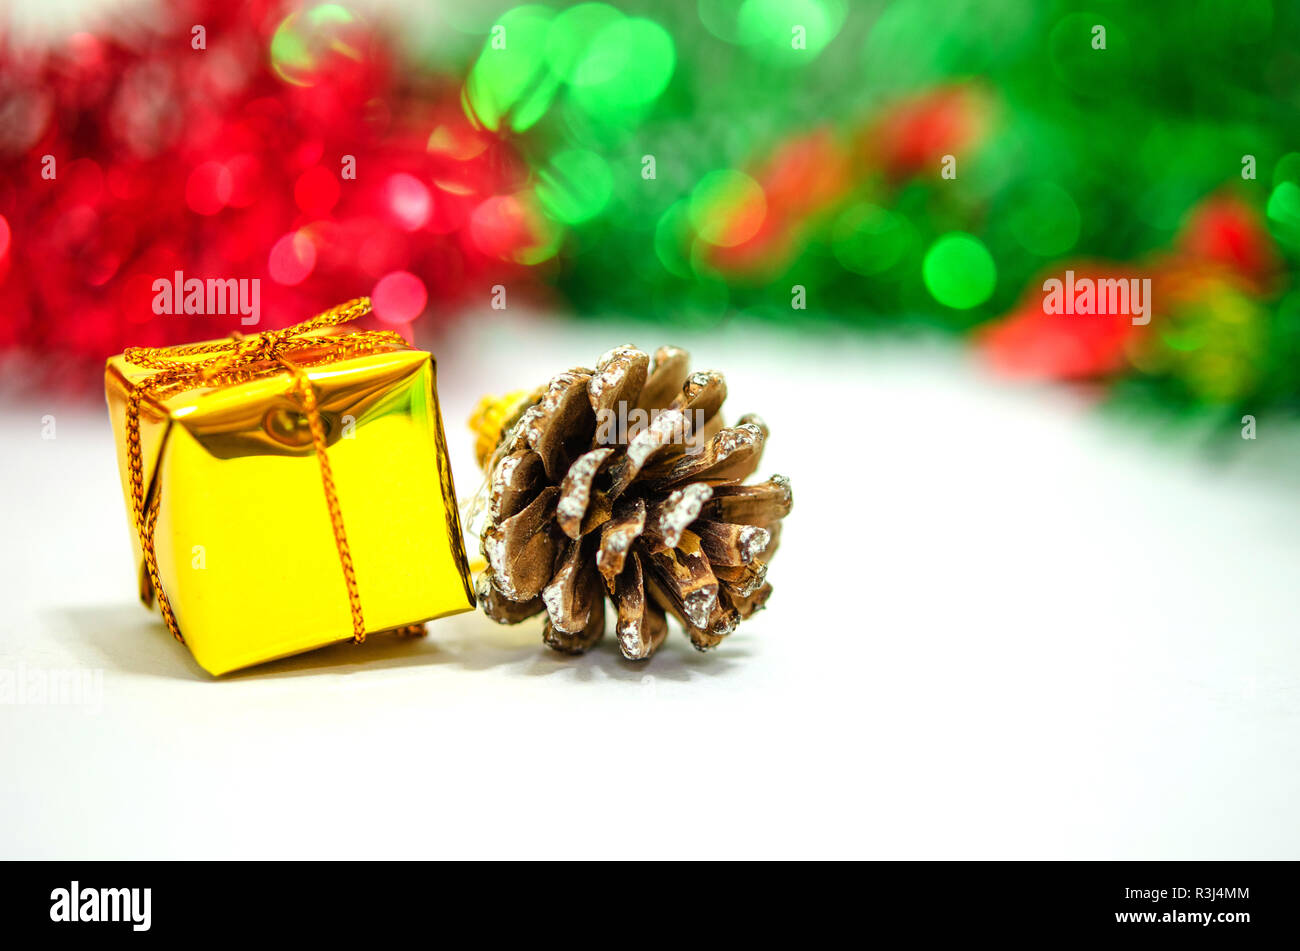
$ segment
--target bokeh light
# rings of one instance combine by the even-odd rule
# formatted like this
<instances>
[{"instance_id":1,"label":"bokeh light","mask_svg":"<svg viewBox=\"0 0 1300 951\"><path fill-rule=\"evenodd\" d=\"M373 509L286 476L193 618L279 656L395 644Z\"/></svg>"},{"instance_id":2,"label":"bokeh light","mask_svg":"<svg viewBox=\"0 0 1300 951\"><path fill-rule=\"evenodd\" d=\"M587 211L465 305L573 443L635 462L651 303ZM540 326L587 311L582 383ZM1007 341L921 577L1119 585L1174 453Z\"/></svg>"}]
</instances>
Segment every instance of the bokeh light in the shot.
<instances>
[{"instance_id":1,"label":"bokeh light","mask_svg":"<svg viewBox=\"0 0 1300 951\"><path fill-rule=\"evenodd\" d=\"M994 291L996 280L996 267L987 249L976 237L963 232L949 232L934 242L926 253L923 264L923 279L927 289L936 301L948 307L961 310L975 307L987 301Z\"/></svg>"},{"instance_id":2,"label":"bokeh light","mask_svg":"<svg viewBox=\"0 0 1300 951\"><path fill-rule=\"evenodd\" d=\"M734 247L754 236L762 225L767 211L766 197L761 187L749 176L735 170L718 170L705 175L696 187L690 199L689 214L697 233L702 240L719 247Z\"/></svg>"},{"instance_id":3,"label":"bokeh light","mask_svg":"<svg viewBox=\"0 0 1300 951\"><path fill-rule=\"evenodd\" d=\"M527 265L534 265L553 256L558 248L563 234L541 211L534 196L527 191L513 194L494 196L484 201L475 208L470 218L470 236L481 253L502 260Z\"/></svg>"},{"instance_id":4,"label":"bokeh light","mask_svg":"<svg viewBox=\"0 0 1300 951\"><path fill-rule=\"evenodd\" d=\"M552 218L568 224L578 224L597 216L608 204L612 189L612 176L606 161L596 153L587 150L575 149L558 153L540 173L537 195L542 206Z\"/></svg>"},{"instance_id":5,"label":"bokeh light","mask_svg":"<svg viewBox=\"0 0 1300 951\"><path fill-rule=\"evenodd\" d=\"M465 86L466 115L492 132L506 128L522 133L533 125L546 113L559 87L559 81L547 63L547 39L554 13L550 8L538 5L524 5L508 11L493 26L501 31L489 36L479 57L472 68Z\"/></svg>"},{"instance_id":6,"label":"bokeh light","mask_svg":"<svg viewBox=\"0 0 1300 951\"><path fill-rule=\"evenodd\" d=\"M604 3L581 3L565 10L556 17L548 30L546 44L546 59L554 74L568 83L591 83L606 80L617 74L624 64L615 56L601 54L602 47L594 43L601 31L626 18L620 11Z\"/></svg>"},{"instance_id":7,"label":"bokeh light","mask_svg":"<svg viewBox=\"0 0 1300 951\"><path fill-rule=\"evenodd\" d=\"M676 52L672 38L662 26L650 20L639 18L615 19L598 32L574 65L571 91L575 101L594 116L613 122L635 118L664 91L673 73L676 61Z\"/></svg>"},{"instance_id":8,"label":"bokeh light","mask_svg":"<svg viewBox=\"0 0 1300 951\"><path fill-rule=\"evenodd\" d=\"M864 202L849 207L838 217L832 230L832 249L836 258L846 269L862 275L878 275L895 267L916 243L915 231L906 218L892 211L873 204Z\"/></svg>"},{"instance_id":9,"label":"bokeh light","mask_svg":"<svg viewBox=\"0 0 1300 951\"><path fill-rule=\"evenodd\" d=\"M791 66L805 65L815 59L840 31L847 11L847 0L744 0L737 13L736 33L739 41L749 47L754 55L771 64Z\"/></svg>"},{"instance_id":10,"label":"bokeh light","mask_svg":"<svg viewBox=\"0 0 1300 951\"><path fill-rule=\"evenodd\" d=\"M421 279L408 271L396 271L384 275L375 285L371 293L372 306L375 317L384 323L398 325L410 323L422 314L428 302L428 290Z\"/></svg>"},{"instance_id":11,"label":"bokeh light","mask_svg":"<svg viewBox=\"0 0 1300 951\"><path fill-rule=\"evenodd\" d=\"M715 37L728 43L741 43L741 36L738 20L740 10L746 0L697 0L697 14L702 25Z\"/></svg>"},{"instance_id":12,"label":"bokeh light","mask_svg":"<svg viewBox=\"0 0 1300 951\"><path fill-rule=\"evenodd\" d=\"M1271 193L1266 210L1271 231L1278 241L1295 251L1300 251L1300 186L1293 182L1284 180L1278 183Z\"/></svg>"},{"instance_id":13,"label":"bokeh light","mask_svg":"<svg viewBox=\"0 0 1300 951\"><path fill-rule=\"evenodd\" d=\"M312 272L316 263L316 247L310 237L301 231L296 231L281 237L272 247L268 257L268 272L273 281L283 286L295 286L302 283Z\"/></svg>"},{"instance_id":14,"label":"bokeh light","mask_svg":"<svg viewBox=\"0 0 1300 951\"><path fill-rule=\"evenodd\" d=\"M215 161L206 161L195 167L187 179L185 191L186 203L190 209L199 214L207 216L214 215L224 209L232 194L233 188L233 178L225 165Z\"/></svg>"},{"instance_id":15,"label":"bokeh light","mask_svg":"<svg viewBox=\"0 0 1300 951\"><path fill-rule=\"evenodd\" d=\"M488 141L485 137L462 123L458 125L443 122L436 126L427 141L427 149L431 154L461 162L467 162L481 155L488 148Z\"/></svg>"},{"instance_id":16,"label":"bokeh light","mask_svg":"<svg viewBox=\"0 0 1300 951\"><path fill-rule=\"evenodd\" d=\"M304 171L298 178L294 188L295 204L306 214L316 216L327 215L339 201L340 185L335 173L323 166L317 165Z\"/></svg>"},{"instance_id":17,"label":"bokeh light","mask_svg":"<svg viewBox=\"0 0 1300 951\"><path fill-rule=\"evenodd\" d=\"M692 235L688 200L683 199L676 202L665 211L657 221L653 241L656 255L667 272L679 278L690 278L693 272L689 258L689 251Z\"/></svg>"},{"instance_id":18,"label":"bokeh light","mask_svg":"<svg viewBox=\"0 0 1300 951\"><path fill-rule=\"evenodd\" d=\"M1274 187L1284 181L1300 184L1300 152L1290 152L1280 158L1274 168L1272 183Z\"/></svg>"},{"instance_id":19,"label":"bokeh light","mask_svg":"<svg viewBox=\"0 0 1300 951\"><path fill-rule=\"evenodd\" d=\"M273 70L286 82L300 86L312 86L322 81L341 59L356 62L362 61L364 54L364 23L353 12L338 4L323 4L303 11L292 12L278 26L270 41L270 59Z\"/></svg>"},{"instance_id":20,"label":"bokeh light","mask_svg":"<svg viewBox=\"0 0 1300 951\"><path fill-rule=\"evenodd\" d=\"M404 172L399 172L388 177L385 187L385 194L388 208L404 231L417 231L428 222L433 212L433 197L429 188L416 177Z\"/></svg>"},{"instance_id":21,"label":"bokeh light","mask_svg":"<svg viewBox=\"0 0 1300 951\"><path fill-rule=\"evenodd\" d=\"M231 191L226 205L237 208L246 208L254 204L262 194L262 171L261 164L256 156L249 154L239 154L223 162L231 177Z\"/></svg>"}]
</instances>

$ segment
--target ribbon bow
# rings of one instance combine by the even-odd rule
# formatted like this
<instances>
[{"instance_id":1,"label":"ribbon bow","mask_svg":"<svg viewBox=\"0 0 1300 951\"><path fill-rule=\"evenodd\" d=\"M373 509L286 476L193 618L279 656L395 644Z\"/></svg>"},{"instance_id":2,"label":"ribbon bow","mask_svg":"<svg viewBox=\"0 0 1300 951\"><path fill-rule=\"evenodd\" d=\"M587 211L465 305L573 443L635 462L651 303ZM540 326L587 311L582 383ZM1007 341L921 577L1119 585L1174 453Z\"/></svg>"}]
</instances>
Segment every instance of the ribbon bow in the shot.
<instances>
[{"instance_id":1,"label":"ribbon bow","mask_svg":"<svg viewBox=\"0 0 1300 951\"><path fill-rule=\"evenodd\" d=\"M127 409L126 428L132 496L132 513L151 583L168 629L178 641L184 642L171 606L160 582L153 540L161 492L154 491L146 508L140 433L140 406L143 399L203 387L221 387L285 369L292 375L312 437L352 615L354 642L365 641L365 628L358 588L342 515L326 451L326 439L315 395L305 367L371 353L383 345L405 344L395 332L354 330L345 333L313 336L315 332L355 321L370 312L369 298L357 298L292 327L245 336L235 332L230 340L165 348L128 348L124 353L125 361L157 372L131 386Z\"/></svg>"}]
</instances>

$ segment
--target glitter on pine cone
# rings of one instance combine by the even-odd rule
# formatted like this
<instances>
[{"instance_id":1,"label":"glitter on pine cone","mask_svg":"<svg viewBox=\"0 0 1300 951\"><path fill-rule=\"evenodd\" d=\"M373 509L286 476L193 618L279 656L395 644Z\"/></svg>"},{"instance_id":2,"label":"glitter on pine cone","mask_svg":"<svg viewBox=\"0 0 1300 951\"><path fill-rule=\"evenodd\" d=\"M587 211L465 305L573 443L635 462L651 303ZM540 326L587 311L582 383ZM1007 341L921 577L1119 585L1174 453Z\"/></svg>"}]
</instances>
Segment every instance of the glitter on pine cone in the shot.
<instances>
[{"instance_id":1,"label":"glitter on pine cone","mask_svg":"<svg viewBox=\"0 0 1300 951\"><path fill-rule=\"evenodd\" d=\"M628 345L602 355L595 370L576 368L557 375L539 392L482 404L470 422L493 448L484 465L486 480L471 513L488 567L476 581L483 612L500 623L513 624L545 612L543 640L557 651L581 654L605 635L605 598L612 604L619 647L627 659L646 659L665 641L668 614L678 619L697 650L710 650L765 604L773 589L765 577L793 498L789 480L780 475L750 486L742 484L757 469L769 429L756 415L742 416L735 426L725 426L721 409L727 393L723 374L711 371L690 373L688 352L671 346L658 349L653 357Z\"/></svg>"}]
</instances>

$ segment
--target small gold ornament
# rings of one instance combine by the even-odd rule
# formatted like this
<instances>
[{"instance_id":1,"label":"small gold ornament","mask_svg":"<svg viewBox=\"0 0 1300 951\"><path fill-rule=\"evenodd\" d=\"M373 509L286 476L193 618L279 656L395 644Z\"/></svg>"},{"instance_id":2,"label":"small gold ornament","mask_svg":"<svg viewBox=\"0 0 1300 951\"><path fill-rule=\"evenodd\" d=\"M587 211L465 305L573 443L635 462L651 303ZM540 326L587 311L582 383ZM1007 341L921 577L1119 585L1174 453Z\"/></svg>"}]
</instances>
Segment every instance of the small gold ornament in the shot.
<instances>
[{"instance_id":1,"label":"small gold ornament","mask_svg":"<svg viewBox=\"0 0 1300 951\"><path fill-rule=\"evenodd\" d=\"M727 428L721 412L727 389L721 372L689 372L689 354L679 348L662 347L651 356L628 345L602 355L594 370L579 367L559 374L540 390L483 399L470 420L486 479L470 513L488 566L475 585L484 612L500 623L516 623L545 612L544 641L559 652L582 653L601 639L605 629L605 598L614 605L619 648L628 659L647 659L666 638L668 613L677 618L698 650L710 650L765 604L773 589L765 577L793 498L788 478L779 475L754 485L740 484L757 469L769 429L753 414Z\"/></svg>"}]
</instances>

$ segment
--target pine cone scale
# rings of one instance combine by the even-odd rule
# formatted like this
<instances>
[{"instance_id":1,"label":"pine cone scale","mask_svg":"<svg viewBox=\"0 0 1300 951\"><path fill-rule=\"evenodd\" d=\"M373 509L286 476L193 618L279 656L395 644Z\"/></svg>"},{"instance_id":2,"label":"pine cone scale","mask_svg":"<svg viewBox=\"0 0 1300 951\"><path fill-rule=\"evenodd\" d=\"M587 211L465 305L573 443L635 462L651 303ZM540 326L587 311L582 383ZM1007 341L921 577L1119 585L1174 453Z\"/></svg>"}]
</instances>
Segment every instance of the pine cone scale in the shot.
<instances>
[{"instance_id":1,"label":"pine cone scale","mask_svg":"<svg viewBox=\"0 0 1300 951\"><path fill-rule=\"evenodd\" d=\"M522 510L488 531L483 539L483 552L502 594L514 601L526 601L535 598L550 579L559 544L549 526L554 517L556 499L559 493L558 487L548 486Z\"/></svg>"},{"instance_id":2,"label":"pine cone scale","mask_svg":"<svg viewBox=\"0 0 1300 951\"><path fill-rule=\"evenodd\" d=\"M599 420L603 411L617 411L620 403L632 407L644 389L648 377L649 355L630 347L620 347L607 352L597 363L597 369L589 384L588 391L590 405Z\"/></svg>"},{"instance_id":3,"label":"pine cone scale","mask_svg":"<svg viewBox=\"0 0 1300 951\"><path fill-rule=\"evenodd\" d=\"M489 500L489 514L497 522L518 512L543 486L544 471L540 456L530 450L525 449L513 453L503 459L494 471Z\"/></svg>"},{"instance_id":4,"label":"pine cone scale","mask_svg":"<svg viewBox=\"0 0 1300 951\"><path fill-rule=\"evenodd\" d=\"M667 407L681 393L689 375L689 354L684 350L674 347L661 347L655 352L652 368L636 404L638 408L646 410Z\"/></svg>"},{"instance_id":5,"label":"pine cone scale","mask_svg":"<svg viewBox=\"0 0 1300 951\"><path fill-rule=\"evenodd\" d=\"M712 488L704 483L696 483L674 491L664 500L654 505L648 512L648 519L654 527L654 533L669 547L676 547L685 531L699 516L703 505L712 495Z\"/></svg>"},{"instance_id":6,"label":"pine cone scale","mask_svg":"<svg viewBox=\"0 0 1300 951\"><path fill-rule=\"evenodd\" d=\"M605 578L607 587L612 593L615 588L615 580L623 570L633 543L644 531L646 516L645 501L637 500L635 504L602 526L600 544L596 554L597 568Z\"/></svg>"},{"instance_id":7,"label":"pine cone scale","mask_svg":"<svg viewBox=\"0 0 1300 951\"><path fill-rule=\"evenodd\" d=\"M614 452L613 447L602 447L583 454L570 466L562 481L559 499L557 505L557 518L562 531L572 539L579 539L584 532L583 522L592 499L593 482L605 462ZM603 493L597 495L604 498Z\"/></svg>"},{"instance_id":8,"label":"pine cone scale","mask_svg":"<svg viewBox=\"0 0 1300 951\"><path fill-rule=\"evenodd\" d=\"M771 533L760 526L732 524L701 519L694 523L693 530L700 538L701 544L713 566L741 566L751 563L755 557L765 551L770 543Z\"/></svg>"},{"instance_id":9,"label":"pine cone scale","mask_svg":"<svg viewBox=\"0 0 1300 951\"><path fill-rule=\"evenodd\" d=\"M666 617L662 610L647 600L641 558L633 552L629 560L628 570L617 577L614 595L618 608L616 631L622 653L630 659L644 659L654 652L666 638L668 629Z\"/></svg>"}]
</instances>

